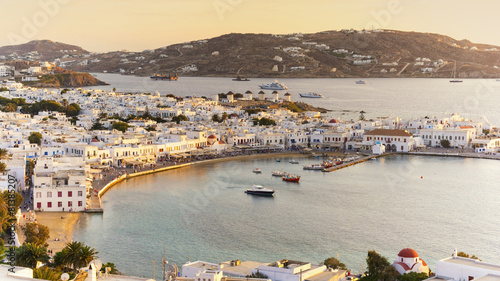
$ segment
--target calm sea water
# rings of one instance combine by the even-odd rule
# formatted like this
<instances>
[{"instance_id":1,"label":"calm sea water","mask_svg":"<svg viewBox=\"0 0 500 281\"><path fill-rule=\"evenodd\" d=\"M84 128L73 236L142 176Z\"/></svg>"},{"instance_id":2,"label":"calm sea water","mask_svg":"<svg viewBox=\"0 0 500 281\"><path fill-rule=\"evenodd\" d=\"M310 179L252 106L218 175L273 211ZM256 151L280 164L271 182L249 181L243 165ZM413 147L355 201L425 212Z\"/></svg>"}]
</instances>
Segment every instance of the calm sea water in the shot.
<instances>
[{"instance_id":1,"label":"calm sea water","mask_svg":"<svg viewBox=\"0 0 500 281\"><path fill-rule=\"evenodd\" d=\"M262 159L203 164L129 180L117 186L103 197L105 213L84 216L75 227L74 238L97 248L101 260L114 262L123 273L151 278L155 259L157 278L161 278L160 262L165 244L167 260L180 266L189 259L217 262L235 259L269 262L285 258L319 263L331 256L337 257L355 272L360 272L366 258L367 251L373 249L385 256L392 262L401 248L413 247L434 271L436 261L451 255L454 248L476 255L485 261L500 264L500 229L500 192L498 188L500 161L489 160L412 156L390 156L329 173L302 170L302 165L320 162L313 158L298 158L300 165L290 165L285 157L279 164L273 159ZM253 184L259 184L277 190L274 198L254 197L243 192ZM270 175L275 168L302 175L300 183L288 183ZM251 173L256 166L263 170L262 174Z\"/></svg>"},{"instance_id":2,"label":"calm sea water","mask_svg":"<svg viewBox=\"0 0 500 281\"><path fill-rule=\"evenodd\" d=\"M345 120L358 119L360 110L365 110L367 118L375 118L383 116L396 116L404 118L417 117L447 113L460 113L473 119L477 119L481 115L485 116L495 125L500 124L500 83L494 79L465 79L463 83L450 83L448 79L432 79L390 78L386 79L367 79L368 85L357 85L354 79L279 79L290 88L286 91L280 91L280 97L287 92L292 93L292 100L304 101L310 104L333 110L328 116ZM97 73L96 77L112 85L94 87L109 90L115 88L121 92L159 92L163 94L173 94L179 96L206 96L210 98L213 94L230 91L242 93L249 90L256 94L260 90L259 85L273 82L275 79L263 78L253 78L247 82L235 82L228 78L188 77L180 77L178 81L153 81L147 77L124 76L117 74L105 74ZM298 94L313 91L324 95L325 99L308 99L300 98ZM271 91L265 91L270 96Z\"/></svg>"}]
</instances>

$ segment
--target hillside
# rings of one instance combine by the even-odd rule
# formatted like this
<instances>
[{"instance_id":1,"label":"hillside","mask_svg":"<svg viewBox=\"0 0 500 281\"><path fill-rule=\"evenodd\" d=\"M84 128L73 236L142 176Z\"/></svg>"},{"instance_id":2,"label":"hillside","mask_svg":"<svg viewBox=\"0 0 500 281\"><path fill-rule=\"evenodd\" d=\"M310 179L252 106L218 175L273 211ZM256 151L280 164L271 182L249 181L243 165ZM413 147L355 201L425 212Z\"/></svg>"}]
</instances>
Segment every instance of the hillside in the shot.
<instances>
[{"instance_id":1,"label":"hillside","mask_svg":"<svg viewBox=\"0 0 500 281\"><path fill-rule=\"evenodd\" d=\"M90 53L89 52L80 47L76 46L52 41L48 40L34 40L27 43L19 45L15 45L0 47L0 56L4 56L8 59L18 58L20 57L29 60L52 61L57 58L60 58L66 55L67 57L78 56L84 55Z\"/></svg>"},{"instance_id":2,"label":"hillside","mask_svg":"<svg viewBox=\"0 0 500 281\"><path fill-rule=\"evenodd\" d=\"M177 73L181 76L224 76L233 77L237 75L252 77L412 77L450 77L456 60L457 76L463 78L500 78L500 47L483 44L476 44L466 40L456 40L447 36L437 34L386 30L365 31L343 30L304 34L275 35L267 34L229 34L209 39L171 45L157 49L138 52L115 52L91 54L80 48L81 54L57 58L60 66L81 72L106 72L149 76L155 73ZM52 52L53 56L58 52Z\"/></svg>"}]
</instances>

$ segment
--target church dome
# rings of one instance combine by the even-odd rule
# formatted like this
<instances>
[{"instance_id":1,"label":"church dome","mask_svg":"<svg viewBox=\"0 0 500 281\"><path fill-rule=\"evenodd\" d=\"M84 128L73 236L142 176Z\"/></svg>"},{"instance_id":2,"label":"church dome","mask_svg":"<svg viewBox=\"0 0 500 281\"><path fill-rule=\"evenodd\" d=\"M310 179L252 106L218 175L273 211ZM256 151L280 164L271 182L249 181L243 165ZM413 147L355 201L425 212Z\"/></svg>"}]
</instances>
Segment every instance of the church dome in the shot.
<instances>
[{"instance_id":1,"label":"church dome","mask_svg":"<svg viewBox=\"0 0 500 281\"><path fill-rule=\"evenodd\" d=\"M415 258L419 257L416 251L410 248L405 248L400 251L398 255L399 257L408 258Z\"/></svg>"}]
</instances>

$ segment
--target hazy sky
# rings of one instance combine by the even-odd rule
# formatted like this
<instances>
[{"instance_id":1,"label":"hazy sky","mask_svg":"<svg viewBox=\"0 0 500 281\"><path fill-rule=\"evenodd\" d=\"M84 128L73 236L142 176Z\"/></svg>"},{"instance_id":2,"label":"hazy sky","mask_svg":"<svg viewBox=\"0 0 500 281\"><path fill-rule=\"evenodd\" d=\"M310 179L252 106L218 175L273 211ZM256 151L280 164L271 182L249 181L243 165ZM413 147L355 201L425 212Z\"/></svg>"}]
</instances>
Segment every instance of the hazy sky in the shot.
<instances>
[{"instance_id":1,"label":"hazy sky","mask_svg":"<svg viewBox=\"0 0 500 281\"><path fill-rule=\"evenodd\" d=\"M476 43L484 43L500 45L500 17L497 13L500 9L500 1L494 0L329 0L131 0L0 0L1 15L0 46L23 43L36 39L47 39L80 46L90 51L112 51L122 49L137 51L156 48L176 43L208 38L232 32L245 33L286 33L301 32L306 33L347 28L361 29L367 27L438 33L451 36L457 39L468 39Z\"/></svg>"}]
</instances>

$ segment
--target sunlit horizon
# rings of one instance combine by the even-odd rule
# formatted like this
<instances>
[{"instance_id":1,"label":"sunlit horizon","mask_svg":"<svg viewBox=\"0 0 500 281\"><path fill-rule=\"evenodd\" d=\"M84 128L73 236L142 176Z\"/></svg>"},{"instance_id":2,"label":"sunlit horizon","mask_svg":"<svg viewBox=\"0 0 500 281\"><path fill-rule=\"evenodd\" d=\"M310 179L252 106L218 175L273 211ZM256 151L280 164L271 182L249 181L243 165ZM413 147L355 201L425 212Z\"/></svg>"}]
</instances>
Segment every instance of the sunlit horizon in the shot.
<instances>
[{"instance_id":1,"label":"sunlit horizon","mask_svg":"<svg viewBox=\"0 0 500 281\"><path fill-rule=\"evenodd\" d=\"M67 0L41 0L28 7L20 1L9 1L2 4L2 10L10 12L3 15L2 22L4 27L0 32L0 46L20 44L35 40L49 40L79 46L89 51L104 52L121 50L140 51L147 49L154 49L173 44L211 38L230 33L263 33L267 34L312 33L330 30L375 28L408 31L436 33L452 37L458 40L466 39L477 44L500 45L500 37L492 34L492 27L500 24L500 19L496 14L500 4L492 0L483 0L479 6L477 2L457 3L451 0L435 1L428 0L416 1L391 0L383 1L339 1L317 0L308 1L284 0L265 1L261 0L187 0L183 1L161 0L147 0L139 2L132 0L91 0L87 1Z\"/></svg>"}]
</instances>

